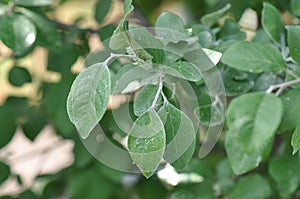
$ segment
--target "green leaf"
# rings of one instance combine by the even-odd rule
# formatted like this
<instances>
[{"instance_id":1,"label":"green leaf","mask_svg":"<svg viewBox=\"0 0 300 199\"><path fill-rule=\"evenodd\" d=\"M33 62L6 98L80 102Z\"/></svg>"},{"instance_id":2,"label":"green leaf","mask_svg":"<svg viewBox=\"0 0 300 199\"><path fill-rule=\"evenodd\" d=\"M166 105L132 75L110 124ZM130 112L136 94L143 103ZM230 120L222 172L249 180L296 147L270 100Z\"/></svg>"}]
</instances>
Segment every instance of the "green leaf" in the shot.
<instances>
[{"instance_id":1,"label":"green leaf","mask_svg":"<svg viewBox=\"0 0 300 199\"><path fill-rule=\"evenodd\" d=\"M184 190L178 190L173 193L172 194L172 199L195 199L195 196L192 192Z\"/></svg>"},{"instance_id":2,"label":"green leaf","mask_svg":"<svg viewBox=\"0 0 300 199\"><path fill-rule=\"evenodd\" d=\"M15 86L19 87L26 83L32 82L32 80L31 76L29 72L26 68L17 66L14 66L9 72L9 77L8 77L11 84Z\"/></svg>"},{"instance_id":3,"label":"green leaf","mask_svg":"<svg viewBox=\"0 0 300 199\"><path fill-rule=\"evenodd\" d=\"M163 157L166 141L165 133L163 124L160 118L156 112L152 108L146 112L137 119L133 125L130 131L128 139L128 149L131 156L133 160L142 172L146 178L148 178L153 175Z\"/></svg>"},{"instance_id":4,"label":"green leaf","mask_svg":"<svg viewBox=\"0 0 300 199\"><path fill-rule=\"evenodd\" d=\"M239 81L231 79L225 77L224 80L224 84L226 91L226 95L229 96L235 96L240 95L249 91L253 88L254 84L254 82L250 80L248 82L247 80L243 81Z\"/></svg>"},{"instance_id":5,"label":"green leaf","mask_svg":"<svg viewBox=\"0 0 300 199\"><path fill-rule=\"evenodd\" d=\"M225 142L225 147L230 162L235 174L242 174L256 167L268 153L270 144L273 140L276 131L280 123L282 114L282 107L281 100L272 94L258 93L252 93L248 94L245 94L233 100L229 106L226 114L228 130Z\"/></svg>"},{"instance_id":6,"label":"green leaf","mask_svg":"<svg viewBox=\"0 0 300 199\"><path fill-rule=\"evenodd\" d=\"M203 16L201 19L201 21L203 24L211 26L212 25L218 21L222 16L224 16L231 7L231 4L226 4L224 7L219 10L216 11Z\"/></svg>"},{"instance_id":7,"label":"green leaf","mask_svg":"<svg viewBox=\"0 0 300 199\"><path fill-rule=\"evenodd\" d=\"M296 79L296 76L295 78L294 74L299 77L300 75L300 67L295 67L290 71L294 73L292 74L288 72L286 74L285 79L284 81L286 82L291 81ZM295 84L294 84L289 87L296 89L300 89L300 82Z\"/></svg>"},{"instance_id":8,"label":"green leaf","mask_svg":"<svg viewBox=\"0 0 300 199\"><path fill-rule=\"evenodd\" d=\"M167 42L171 42L176 43L180 41L185 40L188 38L187 33L187 31L181 18L177 15L173 13L169 12L164 12L160 14L160 15L157 19L155 24L156 28L155 30L157 35Z\"/></svg>"},{"instance_id":9,"label":"green leaf","mask_svg":"<svg viewBox=\"0 0 300 199\"><path fill-rule=\"evenodd\" d=\"M228 160L229 159L225 159L221 161L217 164L216 171L218 180L216 184L216 186L219 186L222 195L228 194L229 190L230 192L235 183L234 178L234 174L232 170L231 166Z\"/></svg>"},{"instance_id":10,"label":"green leaf","mask_svg":"<svg viewBox=\"0 0 300 199\"><path fill-rule=\"evenodd\" d=\"M0 174L1 172L0 179L0 185L7 180L10 175L10 167L7 165L1 162L0 163Z\"/></svg>"},{"instance_id":11,"label":"green leaf","mask_svg":"<svg viewBox=\"0 0 300 199\"><path fill-rule=\"evenodd\" d=\"M298 0L291 0L291 9L293 13L294 14L299 17L300 15L300 1Z\"/></svg>"},{"instance_id":12,"label":"green leaf","mask_svg":"<svg viewBox=\"0 0 300 199\"><path fill-rule=\"evenodd\" d=\"M193 155L195 150L196 140L196 133L193 124L191 120L185 113L178 109L170 103L166 103L159 112L159 115L164 124L165 131L166 135L166 147L164 157L164 159L178 170L183 169L190 161Z\"/></svg>"},{"instance_id":13,"label":"green leaf","mask_svg":"<svg viewBox=\"0 0 300 199\"><path fill-rule=\"evenodd\" d=\"M141 86L141 81L148 76L150 72L145 69L141 67L129 64L124 66L118 71L118 72L113 79L112 89L112 93L114 94L132 92L134 91Z\"/></svg>"},{"instance_id":14,"label":"green leaf","mask_svg":"<svg viewBox=\"0 0 300 199\"><path fill-rule=\"evenodd\" d=\"M86 69L81 73L77 76L71 88L67 101L67 108L69 117L72 122L76 127L78 129L79 133L83 139L87 138L90 133L103 116L106 110L111 90L111 86L110 73L106 64L100 63L92 66Z\"/></svg>"},{"instance_id":15,"label":"green leaf","mask_svg":"<svg viewBox=\"0 0 300 199\"><path fill-rule=\"evenodd\" d=\"M125 0L124 3L124 16L115 30L110 40L109 44L110 48L115 49L120 49L126 47L128 47L128 34L129 33L123 32L128 30L128 23L126 19L128 15L132 12L134 8L131 4L132 4L132 0Z\"/></svg>"},{"instance_id":16,"label":"green leaf","mask_svg":"<svg viewBox=\"0 0 300 199\"><path fill-rule=\"evenodd\" d=\"M236 44L231 47L224 53L222 58L222 62L230 66L239 70L251 72L255 73L268 72L272 72L277 74L285 69L285 62L282 57L279 51L271 46L259 43L253 43L244 41L246 42L240 42Z\"/></svg>"},{"instance_id":17,"label":"green leaf","mask_svg":"<svg viewBox=\"0 0 300 199\"><path fill-rule=\"evenodd\" d=\"M277 157L270 162L269 165L269 172L270 176L274 179L277 185L276 188L282 198L290 198L291 194L295 192L299 186L300 182L300 176L299 169L300 165L299 158L295 156L284 155L286 156Z\"/></svg>"},{"instance_id":18,"label":"green leaf","mask_svg":"<svg viewBox=\"0 0 300 199\"><path fill-rule=\"evenodd\" d=\"M200 73L194 65L188 62L184 61L179 61L175 63L170 65L171 66L164 65L161 67L162 71L166 74L184 79L190 81L195 81L193 82L199 81L202 77L201 73Z\"/></svg>"},{"instance_id":19,"label":"green leaf","mask_svg":"<svg viewBox=\"0 0 300 199\"><path fill-rule=\"evenodd\" d=\"M56 48L60 46L61 45L60 40L60 35L57 29L53 23L48 19L44 16L37 13L31 10L25 8L21 8L17 10L27 17L33 22L36 27L37 31L37 39L41 45L48 47L50 46L51 47Z\"/></svg>"},{"instance_id":20,"label":"green leaf","mask_svg":"<svg viewBox=\"0 0 300 199\"><path fill-rule=\"evenodd\" d=\"M280 42L280 38L282 33L283 35L284 26L281 16L278 10L272 5L268 3L264 2L263 4L262 17L262 25L265 31L268 35L271 38L275 41Z\"/></svg>"},{"instance_id":21,"label":"green leaf","mask_svg":"<svg viewBox=\"0 0 300 199\"><path fill-rule=\"evenodd\" d=\"M23 192L18 196L18 199L38 199L38 197L31 191L27 190Z\"/></svg>"},{"instance_id":22,"label":"green leaf","mask_svg":"<svg viewBox=\"0 0 300 199\"><path fill-rule=\"evenodd\" d=\"M282 132L293 130L300 122L300 90L298 89L292 89L287 92L281 95L280 98L282 99L283 105L283 115L281 124L279 130Z\"/></svg>"},{"instance_id":23,"label":"green leaf","mask_svg":"<svg viewBox=\"0 0 300 199\"><path fill-rule=\"evenodd\" d=\"M146 112L148 109L152 107L153 103L155 103L156 106L156 102L154 102L154 101L158 91L159 87L155 85L148 85L144 87L143 87L139 93L136 96L134 100L134 112L136 116L139 116Z\"/></svg>"},{"instance_id":24,"label":"green leaf","mask_svg":"<svg viewBox=\"0 0 300 199\"><path fill-rule=\"evenodd\" d=\"M5 146L10 142L14 135L17 127L17 125L15 122L15 115L12 110L11 111L13 105L7 103L1 106L0 107L0 125L2 130L1 131L0 148L1 148Z\"/></svg>"},{"instance_id":25,"label":"green leaf","mask_svg":"<svg viewBox=\"0 0 300 199\"><path fill-rule=\"evenodd\" d=\"M246 33L240 29L239 25L235 21L228 19L227 19L221 29L219 34L221 39L224 41L233 40L238 40L242 41L246 39Z\"/></svg>"},{"instance_id":26,"label":"green leaf","mask_svg":"<svg viewBox=\"0 0 300 199\"><path fill-rule=\"evenodd\" d=\"M272 195L272 190L267 180L266 180L258 174L255 174L246 176L240 178L230 194L229 193L229 198L232 199L259 199L268 198Z\"/></svg>"},{"instance_id":27,"label":"green leaf","mask_svg":"<svg viewBox=\"0 0 300 199\"><path fill-rule=\"evenodd\" d=\"M163 49L164 45L147 30L147 29L138 27L140 28L130 28L130 30L129 31L132 37L143 49L136 49L139 50L145 50L153 57L152 60L153 63L162 63L165 57L165 53Z\"/></svg>"},{"instance_id":28,"label":"green leaf","mask_svg":"<svg viewBox=\"0 0 300 199\"><path fill-rule=\"evenodd\" d=\"M282 83L282 80L278 77L272 73L263 73L255 80L255 84L253 90L254 91L265 91L272 85L273 85L277 84Z\"/></svg>"},{"instance_id":29,"label":"green leaf","mask_svg":"<svg viewBox=\"0 0 300 199\"><path fill-rule=\"evenodd\" d=\"M40 108L38 107L30 107L27 111L26 115L24 118L26 121L22 126L23 131L27 138L28 138L33 141L39 134L42 129L46 126L47 122L46 114L42 112Z\"/></svg>"},{"instance_id":30,"label":"green leaf","mask_svg":"<svg viewBox=\"0 0 300 199\"><path fill-rule=\"evenodd\" d=\"M140 28L134 27L136 28L130 28L130 30L129 31L133 39L139 44L142 49L134 49L138 51L144 50L146 51L153 57L152 62L155 63L162 63L164 59L165 54L163 48L164 47L162 43L156 38L145 28L138 27Z\"/></svg>"},{"instance_id":31,"label":"green leaf","mask_svg":"<svg viewBox=\"0 0 300 199\"><path fill-rule=\"evenodd\" d=\"M201 124L205 126L214 126L222 124L223 120L224 122L224 117L222 112L220 111L218 107L207 104L209 105L204 105L200 106L196 109L196 113ZM213 114L213 119L212 117Z\"/></svg>"},{"instance_id":32,"label":"green leaf","mask_svg":"<svg viewBox=\"0 0 300 199\"><path fill-rule=\"evenodd\" d=\"M298 127L297 126L292 136L291 143L291 144L293 148L293 156L298 150L299 152L300 146L300 128Z\"/></svg>"},{"instance_id":33,"label":"green leaf","mask_svg":"<svg viewBox=\"0 0 300 199\"><path fill-rule=\"evenodd\" d=\"M100 38L102 42L105 41L111 37L113 33L116 28L116 26L112 24L108 24L110 25L107 25L103 27L100 28L98 33Z\"/></svg>"},{"instance_id":34,"label":"green leaf","mask_svg":"<svg viewBox=\"0 0 300 199\"><path fill-rule=\"evenodd\" d=\"M14 4L20 6L36 7L39 6L48 6L52 4L53 2L53 0L13 0Z\"/></svg>"},{"instance_id":35,"label":"green leaf","mask_svg":"<svg viewBox=\"0 0 300 199\"><path fill-rule=\"evenodd\" d=\"M46 89L44 95L44 103L48 118L52 120L55 128L57 132L65 137L70 137L68 136L73 135L76 130L74 126L70 120L69 119L66 107L66 103L68 95L68 93L73 82L75 78L75 75L69 72L68 75L64 75L60 82L53 84L49 84ZM62 66L66 66L67 69L68 63L70 61L65 61L68 59L65 59ZM56 57L52 57L53 59L58 57L54 56Z\"/></svg>"},{"instance_id":36,"label":"green leaf","mask_svg":"<svg viewBox=\"0 0 300 199\"><path fill-rule=\"evenodd\" d=\"M104 20L110 9L112 2L112 0L99 0L96 2L95 9L95 17L96 21L100 23Z\"/></svg>"},{"instance_id":37,"label":"green leaf","mask_svg":"<svg viewBox=\"0 0 300 199\"><path fill-rule=\"evenodd\" d=\"M0 40L8 47L12 49L14 53L18 56L25 54L31 46L32 46L36 39L36 29L34 25L27 17L18 14L14 14L10 16L4 16L0 17Z\"/></svg>"},{"instance_id":38,"label":"green leaf","mask_svg":"<svg viewBox=\"0 0 300 199\"><path fill-rule=\"evenodd\" d=\"M76 172L76 170L73 171L68 179L67 185L68 187L68 193L72 199L96 199L94 198L108 199L112 198L114 191L116 185L113 184L102 175L99 171L97 167L93 166L94 167L89 167L88 169L80 170Z\"/></svg>"},{"instance_id":39,"label":"green leaf","mask_svg":"<svg viewBox=\"0 0 300 199\"><path fill-rule=\"evenodd\" d=\"M291 57L295 60L296 63L300 64L300 40L299 36L300 32L300 25L296 25L298 26L286 26L288 37L287 39Z\"/></svg>"}]
</instances>

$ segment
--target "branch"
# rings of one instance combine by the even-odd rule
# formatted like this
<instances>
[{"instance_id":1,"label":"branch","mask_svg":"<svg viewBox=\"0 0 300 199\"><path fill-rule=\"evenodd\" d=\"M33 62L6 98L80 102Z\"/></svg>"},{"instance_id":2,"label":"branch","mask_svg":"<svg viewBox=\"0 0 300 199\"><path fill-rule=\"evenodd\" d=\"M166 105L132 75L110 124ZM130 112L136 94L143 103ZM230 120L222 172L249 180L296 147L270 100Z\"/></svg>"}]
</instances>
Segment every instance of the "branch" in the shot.
<instances>
[{"instance_id":1,"label":"branch","mask_svg":"<svg viewBox=\"0 0 300 199\"><path fill-rule=\"evenodd\" d=\"M58 28L65 31L69 31L74 29L78 29L78 27L74 24L67 24L60 22L56 20L51 20L52 23ZM98 30L89 28L87 29L81 29L84 30L92 34L98 34Z\"/></svg>"},{"instance_id":2,"label":"branch","mask_svg":"<svg viewBox=\"0 0 300 199\"><path fill-rule=\"evenodd\" d=\"M295 84L300 83L300 78L298 77L299 78L286 82L275 85L271 85L266 92L266 93L270 93L274 91L276 89L278 89L275 95L278 96L282 93L284 89Z\"/></svg>"}]
</instances>

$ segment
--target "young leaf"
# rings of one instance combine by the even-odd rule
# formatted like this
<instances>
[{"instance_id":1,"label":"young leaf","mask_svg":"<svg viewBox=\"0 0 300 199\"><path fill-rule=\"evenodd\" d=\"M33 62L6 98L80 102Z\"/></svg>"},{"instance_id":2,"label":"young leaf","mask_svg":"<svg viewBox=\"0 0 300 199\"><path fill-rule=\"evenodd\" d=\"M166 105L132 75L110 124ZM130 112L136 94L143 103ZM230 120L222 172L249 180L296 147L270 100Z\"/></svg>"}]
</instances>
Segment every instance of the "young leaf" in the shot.
<instances>
[{"instance_id":1,"label":"young leaf","mask_svg":"<svg viewBox=\"0 0 300 199\"><path fill-rule=\"evenodd\" d=\"M46 17L39 14L28 9L24 8L20 8L19 11L27 17L33 22L37 29L37 40L43 45L47 46L56 47L60 46L60 35L53 23L50 22Z\"/></svg>"},{"instance_id":2,"label":"young leaf","mask_svg":"<svg viewBox=\"0 0 300 199\"><path fill-rule=\"evenodd\" d=\"M90 133L103 116L106 110L111 90L111 84L110 73L107 65L103 63L99 63L91 66L78 75L72 85L67 101L67 108L69 117L71 121L76 127L79 132L80 136L84 139L88 137Z\"/></svg>"},{"instance_id":3,"label":"young leaf","mask_svg":"<svg viewBox=\"0 0 300 199\"><path fill-rule=\"evenodd\" d=\"M300 128L298 127L297 126L294 132L292 137L291 144L293 148L293 156L300 148Z\"/></svg>"},{"instance_id":4,"label":"young leaf","mask_svg":"<svg viewBox=\"0 0 300 199\"><path fill-rule=\"evenodd\" d=\"M156 34L164 40L170 42L176 43L180 41L186 40L188 38L186 28L185 30L184 24L181 18L175 14L170 12L162 12L156 21Z\"/></svg>"},{"instance_id":5,"label":"young leaf","mask_svg":"<svg viewBox=\"0 0 300 199\"><path fill-rule=\"evenodd\" d=\"M124 16L115 30L110 40L109 44L110 48L115 49L120 49L126 47L128 47L128 39L127 34L129 33L123 32L128 30L128 23L126 19L128 15L132 12L134 8L132 5L132 0L125 0L124 3Z\"/></svg>"},{"instance_id":6,"label":"young leaf","mask_svg":"<svg viewBox=\"0 0 300 199\"><path fill-rule=\"evenodd\" d=\"M136 116L140 116L150 108L151 108L153 103L157 104L154 101L158 91L159 87L155 85L148 85L144 87L143 87L141 91L139 92L135 98L134 103L134 112Z\"/></svg>"},{"instance_id":7,"label":"young leaf","mask_svg":"<svg viewBox=\"0 0 300 199\"><path fill-rule=\"evenodd\" d=\"M300 1L298 0L291 0L291 9L293 13L294 14L299 17L300 15Z\"/></svg>"},{"instance_id":8,"label":"young leaf","mask_svg":"<svg viewBox=\"0 0 300 199\"><path fill-rule=\"evenodd\" d=\"M97 22L101 23L104 19L109 11L112 3L112 0L99 0L96 2L95 9L95 18Z\"/></svg>"},{"instance_id":9,"label":"young leaf","mask_svg":"<svg viewBox=\"0 0 300 199\"><path fill-rule=\"evenodd\" d=\"M53 0L13 0L14 4L20 6L36 7L39 6L48 6L52 4L53 2Z\"/></svg>"},{"instance_id":10,"label":"young leaf","mask_svg":"<svg viewBox=\"0 0 300 199\"><path fill-rule=\"evenodd\" d=\"M282 198L290 198L291 194L295 192L300 183L300 174L299 170L300 164L299 158L295 156L291 156L285 155L286 156L277 157L270 162L269 165L269 172L270 176L274 179L277 185L277 190L278 190L281 197Z\"/></svg>"},{"instance_id":11,"label":"young leaf","mask_svg":"<svg viewBox=\"0 0 300 199\"><path fill-rule=\"evenodd\" d=\"M193 82L199 81L202 77L201 73L190 63L185 61L179 61L175 63L168 66L165 65L161 67L162 71L167 74L173 76L177 77L190 81L195 81Z\"/></svg>"},{"instance_id":12,"label":"young leaf","mask_svg":"<svg viewBox=\"0 0 300 199\"><path fill-rule=\"evenodd\" d=\"M19 56L27 52L28 49L32 46L36 39L36 28L32 22L26 17L23 16L19 14L12 14L14 15L0 17L0 40L6 45L13 50L15 54Z\"/></svg>"},{"instance_id":13,"label":"young leaf","mask_svg":"<svg viewBox=\"0 0 300 199\"><path fill-rule=\"evenodd\" d=\"M129 31L132 37L143 49L136 49L139 50L144 50L146 51L153 57L152 62L155 63L162 63L165 55L163 49L163 44L156 38L145 28L139 28L130 28L130 30Z\"/></svg>"},{"instance_id":14,"label":"young leaf","mask_svg":"<svg viewBox=\"0 0 300 199\"><path fill-rule=\"evenodd\" d=\"M186 114L175 107L171 103L166 103L159 112L159 114L164 124L166 135L166 151L165 149L164 159L178 170L182 169L189 163L191 159L195 149L196 139L196 133L192 122Z\"/></svg>"},{"instance_id":15,"label":"young leaf","mask_svg":"<svg viewBox=\"0 0 300 199\"><path fill-rule=\"evenodd\" d=\"M284 25L279 12L274 6L268 3L264 2L263 4L262 17L262 25L265 31L269 36L271 38L275 41L280 42L280 38L282 33L283 35Z\"/></svg>"},{"instance_id":16,"label":"young leaf","mask_svg":"<svg viewBox=\"0 0 300 199\"><path fill-rule=\"evenodd\" d=\"M201 21L203 24L211 26L212 25L218 21L222 16L224 16L231 7L231 4L226 4L224 7L219 10L216 11L203 16L201 19Z\"/></svg>"},{"instance_id":17,"label":"young leaf","mask_svg":"<svg viewBox=\"0 0 300 199\"><path fill-rule=\"evenodd\" d=\"M242 174L256 167L267 154L268 151L276 131L280 123L282 114L282 107L281 100L272 94L258 93L252 93L248 94L245 94L233 100L229 105L226 116L227 120L228 131L225 142L225 148L227 152L229 160L236 175L237 174Z\"/></svg>"},{"instance_id":18,"label":"young leaf","mask_svg":"<svg viewBox=\"0 0 300 199\"><path fill-rule=\"evenodd\" d=\"M300 90L298 89L292 89L290 90L282 95L281 94L281 98L283 103L283 116L281 124L279 130L282 132L293 130L300 122Z\"/></svg>"},{"instance_id":19,"label":"young leaf","mask_svg":"<svg viewBox=\"0 0 300 199\"><path fill-rule=\"evenodd\" d=\"M288 35L288 37L287 39L291 57L299 64L300 64L300 40L299 36L300 32L300 25L296 25L298 26L286 26L287 31Z\"/></svg>"},{"instance_id":20,"label":"young leaf","mask_svg":"<svg viewBox=\"0 0 300 199\"><path fill-rule=\"evenodd\" d=\"M138 118L133 125L132 129L130 131L128 139L128 149L131 156L133 160L142 172L146 178L148 178L153 175L159 164L162 159L164 153L166 140L164 128L163 124L160 118L154 109L150 109Z\"/></svg>"},{"instance_id":21,"label":"young leaf","mask_svg":"<svg viewBox=\"0 0 300 199\"><path fill-rule=\"evenodd\" d=\"M262 177L258 174L254 174L252 175L248 175L240 178L237 183L234 187L232 191L229 195L229 199L258 199L267 198L271 196L272 192L271 188L267 180Z\"/></svg>"},{"instance_id":22,"label":"young leaf","mask_svg":"<svg viewBox=\"0 0 300 199\"><path fill-rule=\"evenodd\" d=\"M272 47L271 46L259 43L253 43L244 41L246 42L240 42L234 45L227 50L224 54L221 61L226 64L236 69L255 73L268 72L272 72L277 74L285 69L285 62L282 57L279 51Z\"/></svg>"}]
</instances>

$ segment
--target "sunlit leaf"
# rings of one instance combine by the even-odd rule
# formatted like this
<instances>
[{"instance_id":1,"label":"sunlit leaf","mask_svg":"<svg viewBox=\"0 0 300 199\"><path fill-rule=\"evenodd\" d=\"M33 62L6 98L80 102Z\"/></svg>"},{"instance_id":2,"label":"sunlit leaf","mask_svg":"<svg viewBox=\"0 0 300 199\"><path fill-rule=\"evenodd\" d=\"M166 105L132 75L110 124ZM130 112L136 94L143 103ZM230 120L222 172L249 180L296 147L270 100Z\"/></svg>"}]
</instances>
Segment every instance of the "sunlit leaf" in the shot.
<instances>
[{"instance_id":1,"label":"sunlit leaf","mask_svg":"<svg viewBox=\"0 0 300 199\"><path fill-rule=\"evenodd\" d=\"M184 168L190 161L194 153L196 141L196 133L192 122L190 118L186 114L169 103L166 103L159 112L159 114L164 124L166 136L166 148L164 156L164 159L168 162L178 170Z\"/></svg>"},{"instance_id":2,"label":"sunlit leaf","mask_svg":"<svg viewBox=\"0 0 300 199\"><path fill-rule=\"evenodd\" d=\"M69 117L78 130L82 138L87 138L90 133L103 116L106 110L109 98L111 87L110 73L107 67L104 63L100 63L92 66L86 69L76 77L75 81L74 81L69 94L67 102L67 108Z\"/></svg>"},{"instance_id":3,"label":"sunlit leaf","mask_svg":"<svg viewBox=\"0 0 300 199\"><path fill-rule=\"evenodd\" d=\"M251 72L255 73L268 72L272 72L276 74L282 72L285 68L285 62L282 57L279 51L271 46L259 43L243 42L239 42L231 47L224 53L221 61L226 64L239 70Z\"/></svg>"},{"instance_id":4,"label":"sunlit leaf","mask_svg":"<svg viewBox=\"0 0 300 199\"><path fill-rule=\"evenodd\" d=\"M283 33L284 27L283 22L280 15L279 11L272 5L268 3L264 2L263 4L262 19L262 25L266 33L275 41L280 42L281 33L282 35Z\"/></svg>"},{"instance_id":5,"label":"sunlit leaf","mask_svg":"<svg viewBox=\"0 0 300 199\"><path fill-rule=\"evenodd\" d=\"M134 103L134 111L135 115L140 116L150 108L153 106L153 102L155 107L156 103L155 100L159 87L155 85L147 85L141 89L135 98ZM159 93L158 93L159 95L161 94ZM157 98L156 100L158 100Z\"/></svg>"},{"instance_id":6,"label":"sunlit leaf","mask_svg":"<svg viewBox=\"0 0 300 199\"><path fill-rule=\"evenodd\" d=\"M137 119L133 125L132 129L130 131L128 139L128 149L133 160L142 172L146 178L148 178L153 175L163 157L166 141L165 133L163 124L160 118L156 112L152 108L146 112Z\"/></svg>"},{"instance_id":7,"label":"sunlit leaf","mask_svg":"<svg viewBox=\"0 0 300 199\"><path fill-rule=\"evenodd\" d=\"M229 106L226 114L228 130L225 142L225 148L227 152L229 160L236 175L237 174L242 174L258 166L258 165L268 153L276 131L281 121L282 111L282 107L281 100L274 95L262 93L252 93L250 94L245 94L233 100Z\"/></svg>"}]
</instances>

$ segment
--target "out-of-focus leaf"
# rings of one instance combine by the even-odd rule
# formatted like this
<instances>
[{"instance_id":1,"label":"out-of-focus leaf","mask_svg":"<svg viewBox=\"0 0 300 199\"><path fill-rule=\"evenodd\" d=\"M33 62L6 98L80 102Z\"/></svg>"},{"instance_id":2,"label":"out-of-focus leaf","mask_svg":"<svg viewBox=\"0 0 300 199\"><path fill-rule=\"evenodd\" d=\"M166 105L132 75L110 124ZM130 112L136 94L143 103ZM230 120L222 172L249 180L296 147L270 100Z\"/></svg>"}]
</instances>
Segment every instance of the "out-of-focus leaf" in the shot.
<instances>
[{"instance_id":1,"label":"out-of-focus leaf","mask_svg":"<svg viewBox=\"0 0 300 199\"><path fill-rule=\"evenodd\" d=\"M299 36L300 32L300 25L296 26L286 26L287 31L288 35L288 39L287 37L290 53L291 57L295 60L296 63L300 64L300 40Z\"/></svg>"},{"instance_id":2,"label":"out-of-focus leaf","mask_svg":"<svg viewBox=\"0 0 300 199\"><path fill-rule=\"evenodd\" d=\"M234 199L242 199L240 198L247 199L260 199L267 198L271 196L272 192L271 188L267 180L266 180L258 174L253 174L255 175L250 175L240 178L237 183L234 187L232 192L229 194L229 198Z\"/></svg>"},{"instance_id":3,"label":"out-of-focus leaf","mask_svg":"<svg viewBox=\"0 0 300 199\"><path fill-rule=\"evenodd\" d=\"M14 4L20 6L33 7L44 6L48 6L52 4L53 2L53 0L13 0Z\"/></svg>"},{"instance_id":4,"label":"out-of-focus leaf","mask_svg":"<svg viewBox=\"0 0 300 199\"><path fill-rule=\"evenodd\" d=\"M274 95L262 93L251 93L249 94L245 94L233 100L229 106L226 114L228 130L225 142L225 147L231 165L235 174L242 174L258 166L259 163L268 155L270 144L273 140L276 131L281 121L282 113L282 105L281 100Z\"/></svg>"},{"instance_id":5,"label":"out-of-focus leaf","mask_svg":"<svg viewBox=\"0 0 300 199\"><path fill-rule=\"evenodd\" d=\"M20 8L19 11L27 17L33 22L36 27L37 31L37 40L39 44L43 46L56 48L60 46L61 44L60 39L60 35L57 29L53 23L48 19L44 16L37 13L31 10L24 8Z\"/></svg>"},{"instance_id":6,"label":"out-of-focus leaf","mask_svg":"<svg viewBox=\"0 0 300 199\"><path fill-rule=\"evenodd\" d=\"M298 89L292 89L287 92L281 95L280 98L282 99L283 105L283 115L281 124L279 130L282 132L293 130L296 126L300 124L300 90Z\"/></svg>"},{"instance_id":7,"label":"out-of-focus leaf","mask_svg":"<svg viewBox=\"0 0 300 199\"><path fill-rule=\"evenodd\" d=\"M269 36L271 38L275 41L280 42L280 38L282 33L283 35L284 25L280 15L279 11L271 4L265 2L263 3L262 18L262 25L264 29Z\"/></svg>"},{"instance_id":8,"label":"out-of-focus leaf","mask_svg":"<svg viewBox=\"0 0 300 199\"><path fill-rule=\"evenodd\" d=\"M112 3L112 0L99 0L96 2L95 9L95 18L97 21L97 22L101 23L105 18L109 11Z\"/></svg>"},{"instance_id":9,"label":"out-of-focus leaf","mask_svg":"<svg viewBox=\"0 0 300 199\"><path fill-rule=\"evenodd\" d=\"M270 72L277 74L281 72L286 68L285 63L279 51L272 47L264 44L247 42L239 42L231 47L224 53L221 61L226 64L239 70L251 72L253 73Z\"/></svg>"},{"instance_id":10,"label":"out-of-focus leaf","mask_svg":"<svg viewBox=\"0 0 300 199\"><path fill-rule=\"evenodd\" d=\"M295 14L296 16L300 16L300 1L298 0L291 0L291 9L294 15Z\"/></svg>"},{"instance_id":11,"label":"out-of-focus leaf","mask_svg":"<svg viewBox=\"0 0 300 199\"><path fill-rule=\"evenodd\" d=\"M31 76L29 72L26 68L17 66L15 66L10 70L9 75L9 77L8 77L11 84L18 87L23 85L23 84L31 82L32 80Z\"/></svg>"},{"instance_id":12,"label":"out-of-focus leaf","mask_svg":"<svg viewBox=\"0 0 300 199\"><path fill-rule=\"evenodd\" d=\"M176 43L180 41L184 40L188 38L186 28L185 30L184 24L181 18L175 14L170 12L164 12L160 14L156 21L156 30L155 30L157 35L162 38L166 41Z\"/></svg>"},{"instance_id":13,"label":"out-of-focus leaf","mask_svg":"<svg viewBox=\"0 0 300 199\"><path fill-rule=\"evenodd\" d=\"M231 8L231 4L226 4L224 7L219 10L216 11L203 16L201 19L201 21L202 23L210 26L211 25L212 25L218 21L216 20L218 20L227 13L227 11Z\"/></svg>"},{"instance_id":14,"label":"out-of-focus leaf","mask_svg":"<svg viewBox=\"0 0 300 199\"><path fill-rule=\"evenodd\" d=\"M293 148L293 156L300 148L300 128L298 127L297 126L294 132L292 137L291 144Z\"/></svg>"},{"instance_id":15,"label":"out-of-focus leaf","mask_svg":"<svg viewBox=\"0 0 300 199\"><path fill-rule=\"evenodd\" d=\"M0 174L1 172L0 179L0 185L5 181L7 180L10 175L10 167L7 165L1 162L0 163Z\"/></svg>"},{"instance_id":16,"label":"out-of-focus leaf","mask_svg":"<svg viewBox=\"0 0 300 199\"><path fill-rule=\"evenodd\" d=\"M31 21L26 17L22 15L18 14L12 14L14 15L0 17L0 40L6 45L13 50L14 53L18 56L20 56L26 53L31 46L32 46L36 39L37 34L36 29L32 21Z\"/></svg>"},{"instance_id":17,"label":"out-of-focus leaf","mask_svg":"<svg viewBox=\"0 0 300 199\"><path fill-rule=\"evenodd\" d=\"M291 194L295 191L296 191L299 186L300 182L300 175L299 171L300 163L299 159L297 156L293 156L285 155L286 156L277 157L272 160L269 165L269 173L271 177L275 180L276 184L276 188L279 192L280 196L283 198L290 198Z\"/></svg>"}]
</instances>

